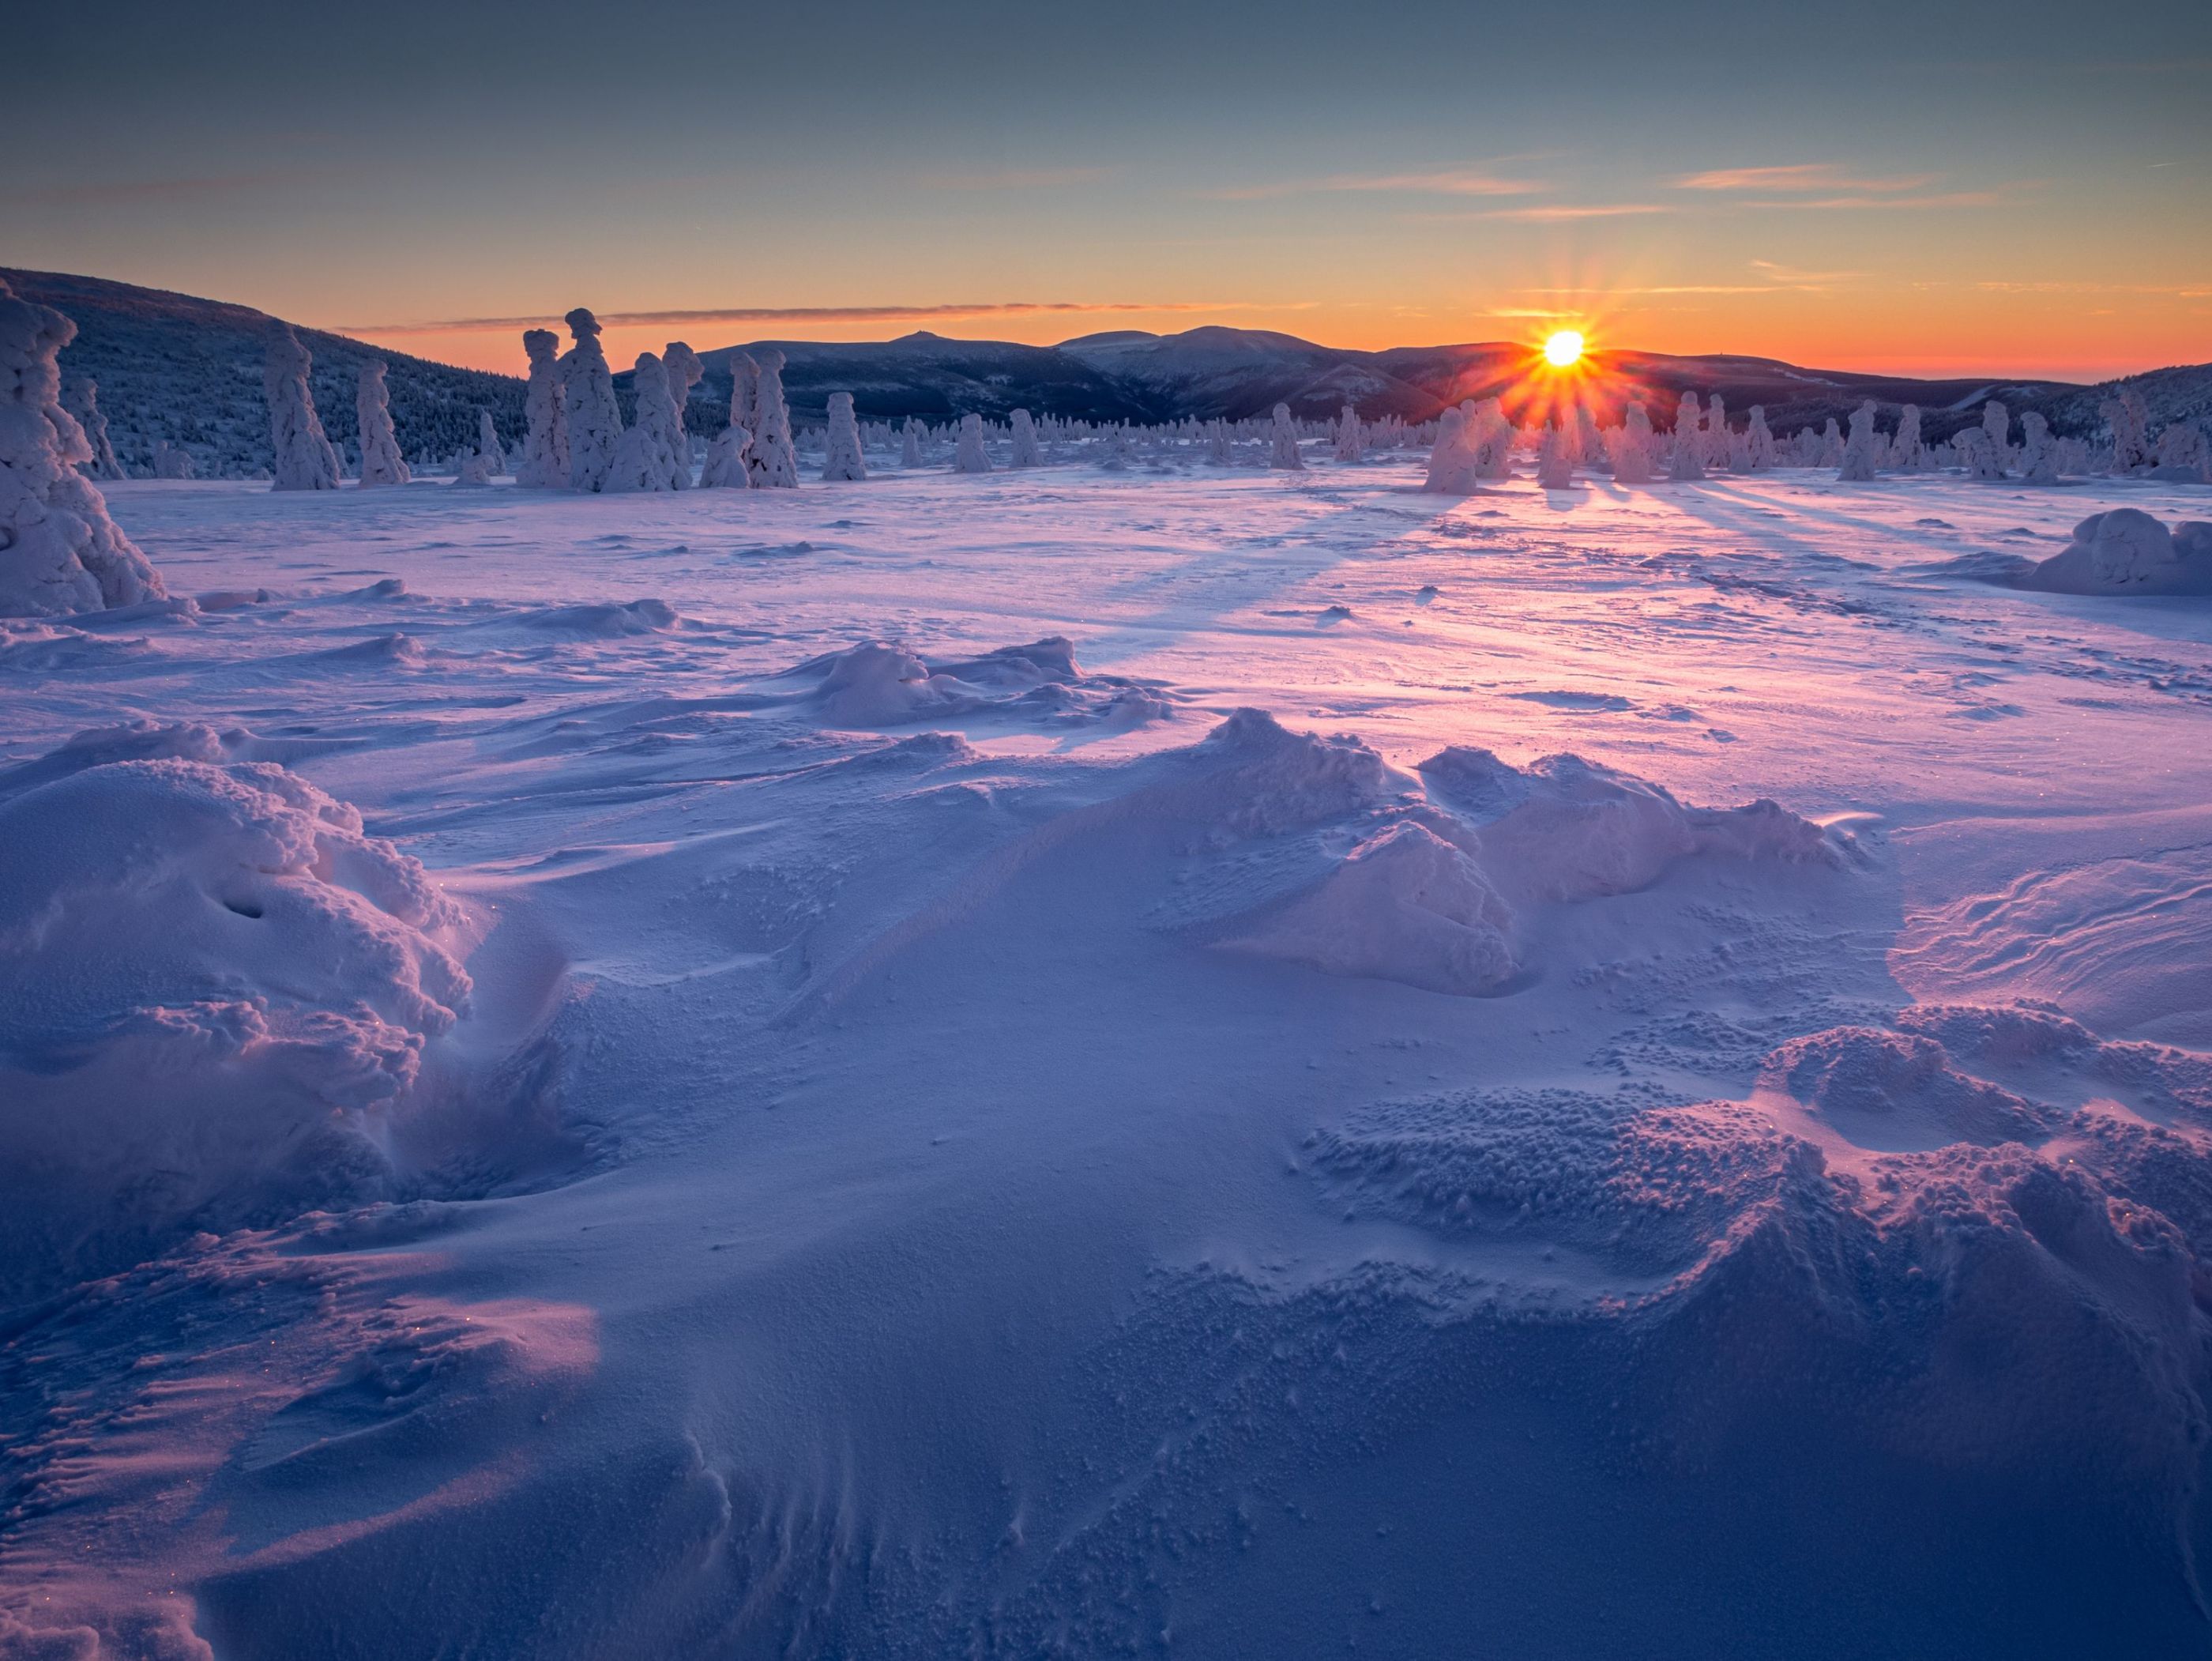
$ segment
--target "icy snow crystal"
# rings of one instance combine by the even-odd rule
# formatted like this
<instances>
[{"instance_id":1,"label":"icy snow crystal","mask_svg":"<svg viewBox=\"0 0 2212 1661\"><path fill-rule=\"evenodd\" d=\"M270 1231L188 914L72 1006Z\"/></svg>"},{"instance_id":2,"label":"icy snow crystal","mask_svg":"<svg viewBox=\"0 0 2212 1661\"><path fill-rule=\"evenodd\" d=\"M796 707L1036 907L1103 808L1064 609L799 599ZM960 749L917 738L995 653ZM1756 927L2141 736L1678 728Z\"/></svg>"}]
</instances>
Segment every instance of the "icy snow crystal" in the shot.
<instances>
[{"instance_id":1,"label":"icy snow crystal","mask_svg":"<svg viewBox=\"0 0 2212 1661\"><path fill-rule=\"evenodd\" d=\"M89 377L80 377L72 385L71 409L83 429L92 453L91 477L100 481L119 480L126 477L109 440L106 418L97 402L97 382Z\"/></svg>"},{"instance_id":2,"label":"icy snow crystal","mask_svg":"<svg viewBox=\"0 0 2212 1661\"><path fill-rule=\"evenodd\" d=\"M362 488L406 484L411 473L398 448L390 413L386 364L379 359L363 362L358 372L356 411L362 459L360 482Z\"/></svg>"},{"instance_id":3,"label":"icy snow crystal","mask_svg":"<svg viewBox=\"0 0 2212 1661\"><path fill-rule=\"evenodd\" d=\"M963 417L960 423L954 468L955 472L980 473L993 472L993 465L985 447L981 416L970 413Z\"/></svg>"},{"instance_id":4,"label":"icy snow crystal","mask_svg":"<svg viewBox=\"0 0 2212 1661\"><path fill-rule=\"evenodd\" d=\"M574 344L560 362L564 420L569 455L568 483L575 490L594 493L605 490L623 424L609 367L598 338L601 329L589 309L579 307L566 315Z\"/></svg>"},{"instance_id":5,"label":"icy snow crystal","mask_svg":"<svg viewBox=\"0 0 2212 1661\"><path fill-rule=\"evenodd\" d=\"M21 300L0 280L0 615L58 615L132 605L166 596L163 585L145 558L113 524L98 489L76 469L93 457L82 428L60 404L58 355L76 333L74 324L58 311Z\"/></svg>"},{"instance_id":6,"label":"icy snow crystal","mask_svg":"<svg viewBox=\"0 0 2212 1661\"><path fill-rule=\"evenodd\" d=\"M275 490L331 490L338 487L339 470L337 456L327 439L313 405L309 384L311 358L288 326L280 328L270 339L264 366L264 383L272 424Z\"/></svg>"},{"instance_id":7,"label":"icy snow crystal","mask_svg":"<svg viewBox=\"0 0 2212 1661\"><path fill-rule=\"evenodd\" d=\"M518 484L544 489L568 489L571 478L561 368L556 357L557 340L552 331L534 329L526 332L522 339L530 362L526 406L528 427L524 453L515 468Z\"/></svg>"},{"instance_id":8,"label":"icy snow crystal","mask_svg":"<svg viewBox=\"0 0 2212 1661\"><path fill-rule=\"evenodd\" d=\"M828 424L822 478L826 481L860 481L868 478L854 409L853 395L846 391L830 393L827 408Z\"/></svg>"}]
</instances>

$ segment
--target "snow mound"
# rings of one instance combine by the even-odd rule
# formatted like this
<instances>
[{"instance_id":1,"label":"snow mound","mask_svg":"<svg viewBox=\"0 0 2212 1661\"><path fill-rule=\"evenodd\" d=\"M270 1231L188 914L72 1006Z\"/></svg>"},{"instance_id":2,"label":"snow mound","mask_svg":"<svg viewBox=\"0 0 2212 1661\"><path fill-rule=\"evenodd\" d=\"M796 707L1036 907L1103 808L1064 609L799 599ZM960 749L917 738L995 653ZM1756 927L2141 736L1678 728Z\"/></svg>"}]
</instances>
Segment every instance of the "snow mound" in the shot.
<instances>
[{"instance_id":1,"label":"snow mound","mask_svg":"<svg viewBox=\"0 0 2212 1661\"><path fill-rule=\"evenodd\" d=\"M609 639L664 632L678 627L682 620L674 608L660 599L650 597L628 602L605 602L556 606L532 611L509 620L512 625L534 633L583 639Z\"/></svg>"},{"instance_id":2,"label":"snow mound","mask_svg":"<svg viewBox=\"0 0 2212 1661\"><path fill-rule=\"evenodd\" d=\"M464 919L411 858L363 830L356 812L276 764L214 762L222 739L203 727L109 736L110 746L183 752L163 758L99 762L0 794L0 1298L50 1271L100 1269L184 1226L227 1226L374 1189L383 1164L372 1119L416 1086L426 1045L467 1009L471 982L446 944Z\"/></svg>"},{"instance_id":3,"label":"snow mound","mask_svg":"<svg viewBox=\"0 0 2212 1661\"><path fill-rule=\"evenodd\" d=\"M2013 1092L1954 1068L1945 1046L1933 1037L1846 1025L1794 1040L1773 1052L1762 1072L1761 1086L1788 1094L1813 1116L1834 1125L1854 1142L1920 1136L1936 1143L1966 1142L1990 1145L2014 1141L2039 1141L2051 1131L2054 1115Z\"/></svg>"},{"instance_id":4,"label":"snow mound","mask_svg":"<svg viewBox=\"0 0 2212 1661\"><path fill-rule=\"evenodd\" d=\"M2021 586L2049 592L2079 594L2212 595L2212 523L2189 520L2169 529L2151 515L2138 509L2122 508L2088 516L2074 527L2070 544L2061 552L2038 563L2018 577Z\"/></svg>"},{"instance_id":5,"label":"snow mound","mask_svg":"<svg viewBox=\"0 0 2212 1661\"><path fill-rule=\"evenodd\" d=\"M1026 644L1001 648L974 658L928 660L902 643L872 641L806 661L777 679L811 681L811 690L799 696L827 726L878 730L928 721L1002 715L1054 725L1133 726L1172 715L1170 702L1150 684L1123 677L1090 673L1078 665L1067 638L1054 636Z\"/></svg>"}]
</instances>

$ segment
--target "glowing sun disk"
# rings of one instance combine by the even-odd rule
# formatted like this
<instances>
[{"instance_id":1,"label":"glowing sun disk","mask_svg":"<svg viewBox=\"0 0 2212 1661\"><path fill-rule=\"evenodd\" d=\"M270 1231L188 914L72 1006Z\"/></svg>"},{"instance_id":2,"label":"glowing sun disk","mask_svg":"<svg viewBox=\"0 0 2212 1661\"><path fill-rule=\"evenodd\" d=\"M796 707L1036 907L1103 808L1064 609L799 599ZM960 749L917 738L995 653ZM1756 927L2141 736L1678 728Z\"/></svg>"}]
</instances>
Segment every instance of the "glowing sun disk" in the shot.
<instances>
[{"instance_id":1,"label":"glowing sun disk","mask_svg":"<svg viewBox=\"0 0 2212 1661\"><path fill-rule=\"evenodd\" d=\"M1549 336L1544 344L1544 356L1550 364L1561 368L1571 366L1578 361L1583 350L1585 338L1578 331L1559 331Z\"/></svg>"}]
</instances>

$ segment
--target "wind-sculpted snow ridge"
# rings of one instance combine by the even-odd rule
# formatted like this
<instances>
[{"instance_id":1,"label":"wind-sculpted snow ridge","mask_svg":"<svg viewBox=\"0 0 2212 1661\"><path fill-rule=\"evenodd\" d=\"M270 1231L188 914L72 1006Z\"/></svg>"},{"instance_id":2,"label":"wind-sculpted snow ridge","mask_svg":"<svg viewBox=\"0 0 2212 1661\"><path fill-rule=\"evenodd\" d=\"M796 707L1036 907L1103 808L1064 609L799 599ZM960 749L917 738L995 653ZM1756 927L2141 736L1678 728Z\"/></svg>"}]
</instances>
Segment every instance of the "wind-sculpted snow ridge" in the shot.
<instances>
[{"instance_id":1,"label":"wind-sculpted snow ridge","mask_svg":"<svg viewBox=\"0 0 2212 1661\"><path fill-rule=\"evenodd\" d=\"M275 764L230 762L212 729L195 727L88 734L46 766L0 780L0 837L10 851L0 879L0 1149L1 1298L21 1296L52 1278L103 1272L189 1227L225 1227L378 1192L386 1163L378 1123L417 1085L425 1047L468 1008L471 982L453 952L463 918L415 861L363 830L358 812Z\"/></svg>"},{"instance_id":2,"label":"wind-sculpted snow ridge","mask_svg":"<svg viewBox=\"0 0 2212 1661\"><path fill-rule=\"evenodd\" d=\"M812 690L799 696L830 726L863 728L897 727L998 711L1054 725L1097 724L1134 726L1171 716L1171 703L1155 686L1126 678L1086 672L1075 661L1072 643L1062 636L1006 648L971 659L926 659L904 645L872 641L806 661L769 684L810 681Z\"/></svg>"},{"instance_id":3,"label":"wind-sculpted snow ridge","mask_svg":"<svg viewBox=\"0 0 2212 1661\"><path fill-rule=\"evenodd\" d=\"M1516 991L1541 967L1544 909L1631 893L1656 883L1677 862L1703 857L1834 868L1842 857L1818 828L1766 801L1733 810L1686 809L1663 789L1571 757L1553 757L1516 770L1486 751L1451 747L1420 764L1426 795L1407 788L1389 798L1389 777L1380 759L1354 741L1295 738L1256 710L1236 715L1200 747L1240 757L1229 795L1249 805L1301 794L1311 775L1339 780L1357 757L1362 777L1363 814L1334 826L1321 875L1275 893L1255 893L1284 873L1265 867L1201 877L1174 910L1221 949L1308 965L1331 974L1395 981L1431 991L1472 997ZM1262 821L1274 830L1300 823L1295 815Z\"/></svg>"}]
</instances>

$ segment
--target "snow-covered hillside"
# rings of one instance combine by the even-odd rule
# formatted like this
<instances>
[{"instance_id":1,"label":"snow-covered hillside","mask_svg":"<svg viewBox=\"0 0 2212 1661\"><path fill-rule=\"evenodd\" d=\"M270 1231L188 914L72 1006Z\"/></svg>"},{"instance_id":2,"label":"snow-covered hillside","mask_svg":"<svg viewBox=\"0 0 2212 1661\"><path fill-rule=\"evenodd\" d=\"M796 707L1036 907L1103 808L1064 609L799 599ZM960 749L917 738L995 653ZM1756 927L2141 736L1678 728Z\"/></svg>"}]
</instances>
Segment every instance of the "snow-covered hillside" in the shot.
<instances>
[{"instance_id":1,"label":"snow-covered hillside","mask_svg":"<svg viewBox=\"0 0 2212 1661\"><path fill-rule=\"evenodd\" d=\"M1294 472L1147 460L964 475L871 454L866 482L618 496L416 484L288 495L226 481L108 487L169 599L0 630L0 1656L177 1658L1031 1657L2190 1655L2212 1645L2201 1587L2212 1265L2212 600L2038 593L2001 581L2105 508L2203 519L2212 490L2129 479L2046 488L1924 474L1848 486L1813 471L1426 496L1412 457L1338 464L1316 440Z\"/></svg>"}]
</instances>

